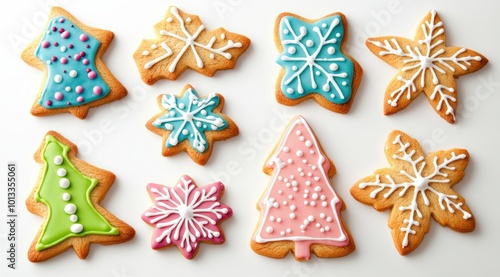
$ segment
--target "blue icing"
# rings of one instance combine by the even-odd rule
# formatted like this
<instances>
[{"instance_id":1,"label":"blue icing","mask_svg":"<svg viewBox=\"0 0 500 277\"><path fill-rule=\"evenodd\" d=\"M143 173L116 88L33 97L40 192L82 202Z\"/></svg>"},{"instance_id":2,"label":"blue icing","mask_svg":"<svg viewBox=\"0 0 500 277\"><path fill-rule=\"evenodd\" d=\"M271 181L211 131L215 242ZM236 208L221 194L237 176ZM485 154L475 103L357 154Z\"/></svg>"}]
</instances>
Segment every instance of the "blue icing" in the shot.
<instances>
[{"instance_id":1,"label":"blue icing","mask_svg":"<svg viewBox=\"0 0 500 277\"><path fill-rule=\"evenodd\" d=\"M97 39L84 32L68 19L63 17L56 17L50 23L40 43L35 51L35 56L42 60L46 65L48 69L48 75L46 84L39 101L39 104L46 108L57 108L82 105L102 98L109 94L110 88L104 81L97 71L95 63L95 56L100 43ZM81 35L86 36L87 41L83 41L80 37ZM84 55L80 55L83 51Z\"/></svg>"},{"instance_id":2,"label":"blue icing","mask_svg":"<svg viewBox=\"0 0 500 277\"><path fill-rule=\"evenodd\" d=\"M297 99L313 93L318 93L331 102L337 104L344 104L351 98L354 67L353 62L341 52L340 46L344 37L344 29L341 16L335 15L309 24L291 16L283 17L280 22L280 38L283 50L276 62L286 70L281 82L281 89L286 98Z\"/></svg>"},{"instance_id":3,"label":"blue icing","mask_svg":"<svg viewBox=\"0 0 500 277\"><path fill-rule=\"evenodd\" d=\"M219 98L216 94L211 94L206 97L199 98L195 90L189 88L182 97L178 97L167 94L162 97L162 106L169 112L157 118L153 123L155 127L171 131L166 143L166 147L170 148L175 146L187 139L190 143L192 147L202 154L209 146L204 131L217 131L226 129L228 125L227 121L212 111L219 105Z\"/></svg>"}]
</instances>

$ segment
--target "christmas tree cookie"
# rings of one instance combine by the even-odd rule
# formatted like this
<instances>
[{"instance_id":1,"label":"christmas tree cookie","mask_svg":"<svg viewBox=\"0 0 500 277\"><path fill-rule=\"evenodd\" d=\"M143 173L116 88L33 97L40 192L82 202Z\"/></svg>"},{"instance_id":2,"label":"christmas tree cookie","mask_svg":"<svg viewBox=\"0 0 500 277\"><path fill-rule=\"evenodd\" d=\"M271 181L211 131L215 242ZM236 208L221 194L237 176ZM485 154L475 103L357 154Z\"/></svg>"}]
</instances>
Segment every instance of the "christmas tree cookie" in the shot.
<instances>
[{"instance_id":1,"label":"christmas tree cookie","mask_svg":"<svg viewBox=\"0 0 500 277\"><path fill-rule=\"evenodd\" d=\"M351 107L362 77L362 68L353 57L349 56L344 49L348 38L347 20L342 13L333 13L316 20L311 20L292 13L282 13L277 17L274 32L275 44L280 54L276 62L282 67L276 83L275 95L278 102L289 106L298 104L308 99L313 99L321 106L331 111L341 113L347 113Z\"/></svg>"},{"instance_id":2,"label":"christmas tree cookie","mask_svg":"<svg viewBox=\"0 0 500 277\"><path fill-rule=\"evenodd\" d=\"M156 38L143 40L133 56L143 81L148 84L152 84L161 79L175 80L188 68L207 76L213 76L217 70L233 69L240 55L244 53L250 44L250 39L242 35L230 32L222 28L207 31L198 16L185 13L173 5L168 10L164 18L154 26Z\"/></svg>"},{"instance_id":3,"label":"christmas tree cookie","mask_svg":"<svg viewBox=\"0 0 500 277\"><path fill-rule=\"evenodd\" d=\"M277 258L284 258L291 250L297 260L308 260L312 253L319 257L326 258L340 257L350 254L355 248L354 242L341 216L340 212L345 209L345 205L332 187L330 180L334 175L336 170L332 161L325 155L323 150L311 128L302 116L295 116L288 125L282 137L265 164L264 172L272 177L268 187L259 201L257 207L261 214L260 218L251 241L251 246L254 251L262 255Z\"/></svg>"},{"instance_id":4,"label":"christmas tree cookie","mask_svg":"<svg viewBox=\"0 0 500 277\"><path fill-rule=\"evenodd\" d=\"M29 249L28 257L31 262L40 262L51 258L73 247L79 258L85 259L89 252L91 242L105 245L121 243L132 239L135 234L134 229L113 215L99 204L115 180L115 175L108 171L97 168L77 158L77 149L75 145L59 134L53 131L49 131L41 145L35 154L35 159L42 167L37 183L26 202L28 210L37 215L44 217L44 221Z\"/></svg>"},{"instance_id":5,"label":"christmas tree cookie","mask_svg":"<svg viewBox=\"0 0 500 277\"><path fill-rule=\"evenodd\" d=\"M86 118L89 109L123 98L127 95L127 91L104 64L102 58L114 37L113 32L86 26L65 10L59 7L53 7L50 13L48 22L42 34L26 47L20 56L26 63L44 72L44 80L31 110L32 115L41 116L69 112L81 119Z\"/></svg>"},{"instance_id":6,"label":"christmas tree cookie","mask_svg":"<svg viewBox=\"0 0 500 277\"><path fill-rule=\"evenodd\" d=\"M158 96L158 103L162 111L147 122L146 126L150 131L163 137L162 152L163 156L172 156L184 151L197 163L201 165L206 164L212 152L214 141L225 140L235 136L239 134L239 130L236 124L226 115L221 113L224 104L224 100L223 96L217 93L212 93L201 98L191 85L186 85L179 96L168 94Z\"/></svg>"},{"instance_id":7,"label":"christmas tree cookie","mask_svg":"<svg viewBox=\"0 0 500 277\"><path fill-rule=\"evenodd\" d=\"M389 115L396 113L408 106L423 91L436 112L449 123L454 123L456 119L456 111L458 103L458 94L455 79L463 75L477 71L487 64L488 60L482 55L468 48L446 46L446 37L444 25L436 11L432 9L418 26L414 40L391 36L368 38L366 44L370 51L389 64L399 70L388 86L385 93L384 108L384 114Z\"/></svg>"},{"instance_id":8,"label":"christmas tree cookie","mask_svg":"<svg viewBox=\"0 0 500 277\"><path fill-rule=\"evenodd\" d=\"M378 211L390 210L389 221L394 243L401 255L409 254L417 248L430 228L431 217L443 226L447 226L457 232L469 232L475 229L475 220L463 197L451 188L465 176L464 172L469 160L469 153L464 149L454 149L435 152L425 155L417 140L400 131L392 131L389 136L385 146L385 153L391 167L377 169L373 174L358 181L351 189L351 194L359 201L367 205L371 205Z\"/></svg>"},{"instance_id":9,"label":"christmas tree cookie","mask_svg":"<svg viewBox=\"0 0 500 277\"><path fill-rule=\"evenodd\" d=\"M147 191L154 203L155 204L142 214L142 219L148 224L154 227L154 231L151 241L151 245L153 249L161 249L172 245L176 245L180 252L188 259L194 258L198 251L200 242L205 242L211 244L222 244L225 239L220 223L232 216L232 209L219 201L224 191L224 185L220 182L213 183L199 188L192 179L188 175L183 175L176 183L173 187L167 187L162 185L151 183L147 185Z\"/></svg>"}]
</instances>

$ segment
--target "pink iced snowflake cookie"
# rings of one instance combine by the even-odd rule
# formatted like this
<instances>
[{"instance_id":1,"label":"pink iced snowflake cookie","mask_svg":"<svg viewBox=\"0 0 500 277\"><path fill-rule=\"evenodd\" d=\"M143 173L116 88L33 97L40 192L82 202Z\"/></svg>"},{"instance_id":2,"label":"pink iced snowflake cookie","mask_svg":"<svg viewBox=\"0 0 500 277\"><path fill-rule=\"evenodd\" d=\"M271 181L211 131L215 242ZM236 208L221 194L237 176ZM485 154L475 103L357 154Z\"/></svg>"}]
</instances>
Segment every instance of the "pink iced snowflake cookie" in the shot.
<instances>
[{"instance_id":1,"label":"pink iced snowflake cookie","mask_svg":"<svg viewBox=\"0 0 500 277\"><path fill-rule=\"evenodd\" d=\"M45 72L45 79L31 110L32 115L41 116L69 112L82 120L86 117L89 109L123 98L127 95L127 90L113 75L101 59L113 39L114 35L111 31L93 28L83 24L68 12L60 7L54 7L51 11L48 22L42 34L25 48L21 55L22 59L30 65Z\"/></svg>"},{"instance_id":2,"label":"pink iced snowflake cookie","mask_svg":"<svg viewBox=\"0 0 500 277\"><path fill-rule=\"evenodd\" d=\"M154 227L151 243L152 248L156 250L173 245L176 245L183 255L188 259L194 258L198 251L200 242L204 242L212 244L222 244L225 240L223 231L220 225L223 221L232 216L232 209L219 201L222 196L224 191L224 185L220 182L213 183L199 188L192 179L188 175L183 175L173 187L167 187L162 185L151 183L147 185L147 191L154 203L148 210L142 214L142 218L145 222Z\"/></svg>"},{"instance_id":3,"label":"pink iced snowflake cookie","mask_svg":"<svg viewBox=\"0 0 500 277\"><path fill-rule=\"evenodd\" d=\"M396 113L405 108L422 92L424 92L435 111L449 123L454 123L456 119L456 112L458 101L458 97L455 79L463 75L477 71L487 64L488 60L482 55L468 48L446 46L446 36L444 26L436 11L431 10L419 25L413 40L405 38L389 36L373 38L368 38L366 44L370 51L386 62L398 69L398 73L390 82L385 93L384 114L389 115Z\"/></svg>"},{"instance_id":4,"label":"pink iced snowflake cookie","mask_svg":"<svg viewBox=\"0 0 500 277\"><path fill-rule=\"evenodd\" d=\"M268 187L259 201L257 207L261 211L261 216L251 240L251 246L254 251L262 255L275 258L282 258L292 251L297 260L308 260L312 253L319 257L328 258L345 256L355 250L354 242L347 228L344 223L340 213L345 207L344 203L332 187L330 180L334 175L336 170L332 161L325 155L323 150L311 128L302 116L295 116L288 125L282 137L264 166L264 172L272 177Z\"/></svg>"},{"instance_id":5,"label":"pink iced snowflake cookie","mask_svg":"<svg viewBox=\"0 0 500 277\"><path fill-rule=\"evenodd\" d=\"M438 151L425 155L417 140L400 131L393 131L386 142L385 151L386 156L391 166L377 169L374 174L359 180L351 189L351 193L358 201L372 206L379 211L391 210L389 217L389 226L392 230L393 241L401 255L409 254L417 248L430 228L431 217L441 225L450 227L453 231L464 232L472 232L475 228L475 220L463 197L451 188L465 176L464 172L469 160L469 153L464 149L456 148L444 151Z\"/></svg>"}]
</instances>

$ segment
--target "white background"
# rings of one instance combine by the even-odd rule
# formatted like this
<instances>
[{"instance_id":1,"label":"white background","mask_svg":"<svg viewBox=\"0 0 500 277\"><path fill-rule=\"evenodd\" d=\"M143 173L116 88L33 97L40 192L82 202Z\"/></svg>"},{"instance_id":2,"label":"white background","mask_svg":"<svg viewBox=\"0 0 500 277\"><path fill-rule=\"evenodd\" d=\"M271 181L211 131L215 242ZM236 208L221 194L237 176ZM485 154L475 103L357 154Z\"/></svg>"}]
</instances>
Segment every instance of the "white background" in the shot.
<instances>
[{"instance_id":1,"label":"white background","mask_svg":"<svg viewBox=\"0 0 500 277\"><path fill-rule=\"evenodd\" d=\"M35 1L14 1L0 10L1 59L0 90L2 107L0 111L1 149L2 184L0 191L0 250L0 276L88 276L90 272L99 276L128 277L175 274L170 276L205 274L223 276L346 276L454 276L491 276L497 273L500 246L498 206L500 191L498 175L500 100L499 44L498 27L500 23L496 0L458 1L405 1L389 0L367 1L264 1L228 0L136 1L118 5L116 1L99 1L39 0ZM302 114L314 129L326 152L336 165L337 174L331 181L348 208L342 214L356 242L356 251L346 257L335 259L313 259L308 262L296 262L291 255L281 261L261 256L250 250L249 242L259 216L255 207L270 178L260 169L289 119L295 114ZM387 223L389 212L379 212L354 200L348 190L357 180L388 164L383 151L386 136L394 129L402 130L420 141L426 152L457 147L469 149L471 159L464 179L453 188L465 197L476 218L477 226L474 232L465 234L457 233L434 222L420 246L408 256L400 256L394 246ZM79 157L94 165L114 172L118 178L101 205L135 228L137 237L126 243L109 246L92 245L89 257L82 261L70 250L46 262L35 264L27 261L26 252L43 219L27 212L24 202L35 183L40 168L32 156L48 130L56 130L81 147ZM103 60L115 75L129 90L129 97L91 110L87 119L81 120L69 114L35 118L29 111L42 80L43 73L27 65L19 57L21 50L42 31L50 5L60 4L85 24L114 31L116 37ZM278 54L273 41L273 25L278 14L285 11L296 13L308 18L318 18L338 10L346 14L349 25L348 51L364 68L363 78L351 110L346 116L330 112L311 101L292 107L284 107L274 100L274 87L280 67L274 62ZM436 9L444 22L447 35L447 45L467 47L485 55L491 62L482 70L457 80L459 102L456 125L448 124L435 113L423 95L398 114L384 117L382 110L384 90L397 71L369 52L363 41L370 36L394 35L412 38L419 22L430 9ZM212 78L188 71L175 81L160 81L150 87L141 82L132 54L142 39L154 37L152 26L162 18L170 5L175 5L186 12L199 15L207 29L222 27L252 38L251 47L240 57L235 70L217 72ZM203 244L194 260L188 261L173 246L156 252L149 247L152 228L141 220L140 214L152 204L145 190L146 183L153 182L171 186L184 173L190 175L200 186L220 179L227 185L223 201L234 209L234 216L222 224L227 239L223 245ZM209 162L204 166L197 165L184 153L168 158L161 156L161 138L147 130L143 124L159 111L156 100L158 94L179 92L187 84L192 84L201 95L219 91L226 99L224 110L240 127L240 135L224 142L217 142ZM6 168L9 161L18 162L18 195L17 270L7 269L6 193Z\"/></svg>"}]
</instances>

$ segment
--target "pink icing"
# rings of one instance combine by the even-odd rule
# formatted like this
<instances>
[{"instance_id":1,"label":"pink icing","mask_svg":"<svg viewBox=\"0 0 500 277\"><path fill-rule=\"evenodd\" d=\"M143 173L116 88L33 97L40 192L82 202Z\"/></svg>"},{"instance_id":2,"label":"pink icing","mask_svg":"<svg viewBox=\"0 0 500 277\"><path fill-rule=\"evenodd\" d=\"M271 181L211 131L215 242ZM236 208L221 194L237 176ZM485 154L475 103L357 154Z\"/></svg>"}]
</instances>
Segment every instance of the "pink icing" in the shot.
<instances>
[{"instance_id":1,"label":"pink icing","mask_svg":"<svg viewBox=\"0 0 500 277\"><path fill-rule=\"evenodd\" d=\"M302 259L310 259L310 244L317 243L341 247L349 244L349 240L339 218L340 210L342 204L332 187L327 173L330 167L330 162L322 152L308 124L300 115L293 119L275 152L265 165L273 169L272 180L266 193L259 205L263 214L261 222L254 238L257 242L262 243L273 241L295 241L295 257Z\"/></svg>"},{"instance_id":2,"label":"pink icing","mask_svg":"<svg viewBox=\"0 0 500 277\"><path fill-rule=\"evenodd\" d=\"M99 95L102 93L102 89L98 86L94 86L93 91L94 94Z\"/></svg>"},{"instance_id":3,"label":"pink icing","mask_svg":"<svg viewBox=\"0 0 500 277\"><path fill-rule=\"evenodd\" d=\"M79 41L86 42L88 40L88 36L85 34L81 34L79 38L81 40Z\"/></svg>"},{"instance_id":4,"label":"pink icing","mask_svg":"<svg viewBox=\"0 0 500 277\"><path fill-rule=\"evenodd\" d=\"M201 241L216 244L220 244L224 242L224 237L218 225L222 221L230 217L233 214L231 208L219 202L221 196L225 186L220 182L218 182L201 187L197 187L189 176L183 175L173 188L151 183L147 185L147 190L154 203L154 205L142 214L142 219L147 223L154 227L151 243L153 249L159 249L173 244L176 245L184 256L189 259L193 258Z\"/></svg>"}]
</instances>

